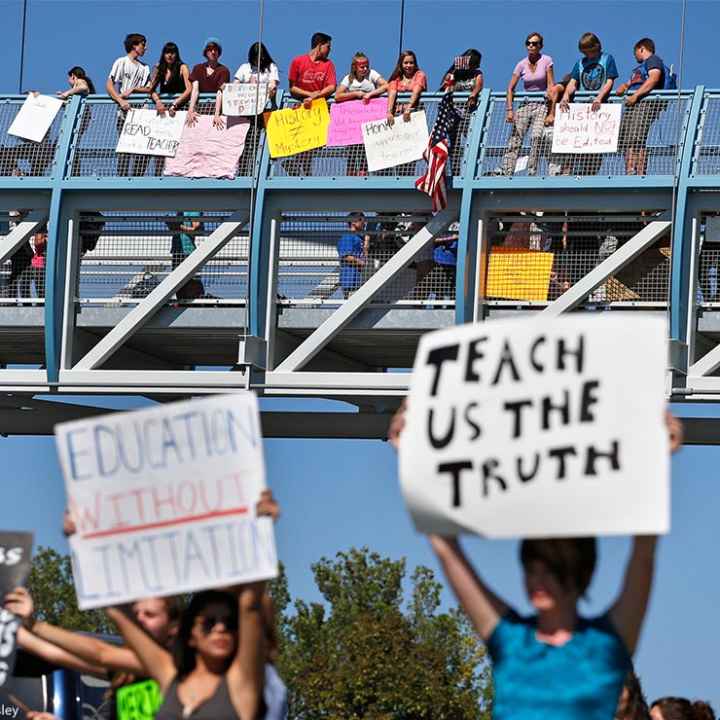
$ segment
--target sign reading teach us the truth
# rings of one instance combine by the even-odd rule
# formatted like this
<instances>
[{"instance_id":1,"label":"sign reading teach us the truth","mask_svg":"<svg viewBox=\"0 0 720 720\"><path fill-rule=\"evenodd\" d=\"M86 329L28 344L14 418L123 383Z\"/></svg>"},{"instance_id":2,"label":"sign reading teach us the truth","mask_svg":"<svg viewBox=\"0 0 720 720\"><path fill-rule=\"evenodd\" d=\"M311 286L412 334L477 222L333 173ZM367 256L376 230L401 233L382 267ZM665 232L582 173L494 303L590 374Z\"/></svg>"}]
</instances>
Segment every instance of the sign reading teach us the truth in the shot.
<instances>
[{"instance_id":1,"label":"sign reading teach us the truth","mask_svg":"<svg viewBox=\"0 0 720 720\"><path fill-rule=\"evenodd\" d=\"M65 481L69 508L78 528L70 543L77 594L81 610L117 604L152 595L168 595L270 578L277 575L277 559L271 519L255 517L255 505L266 482L257 401L252 392L232 395L170 404L146 410L104 416L55 426L56 442Z\"/></svg>"},{"instance_id":2,"label":"sign reading teach us the truth","mask_svg":"<svg viewBox=\"0 0 720 720\"><path fill-rule=\"evenodd\" d=\"M664 322L656 319L581 316L547 320L500 321L460 327L424 335L419 344L408 400L407 424L400 445L400 474L403 494L419 531L453 535L468 531L490 537L541 537L616 534L653 534L666 532L669 525L669 466L667 436L664 424L664 363L666 356Z\"/></svg>"}]
</instances>

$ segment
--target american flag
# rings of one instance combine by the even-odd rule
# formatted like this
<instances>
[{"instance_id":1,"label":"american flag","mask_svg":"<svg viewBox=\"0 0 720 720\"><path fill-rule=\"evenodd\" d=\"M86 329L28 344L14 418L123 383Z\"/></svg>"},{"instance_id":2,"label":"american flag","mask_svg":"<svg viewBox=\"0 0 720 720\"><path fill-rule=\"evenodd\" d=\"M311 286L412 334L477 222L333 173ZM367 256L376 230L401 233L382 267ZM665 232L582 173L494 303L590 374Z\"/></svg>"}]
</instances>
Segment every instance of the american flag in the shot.
<instances>
[{"instance_id":1,"label":"american flag","mask_svg":"<svg viewBox=\"0 0 720 720\"><path fill-rule=\"evenodd\" d=\"M445 171L450 149L450 136L460 120L460 116L454 105L452 93L446 93L439 106L437 116L423 157L427 160L428 166L425 174L416 180L416 188L430 196L432 200L433 211L437 212L447 206L447 200L445 178Z\"/></svg>"}]
</instances>

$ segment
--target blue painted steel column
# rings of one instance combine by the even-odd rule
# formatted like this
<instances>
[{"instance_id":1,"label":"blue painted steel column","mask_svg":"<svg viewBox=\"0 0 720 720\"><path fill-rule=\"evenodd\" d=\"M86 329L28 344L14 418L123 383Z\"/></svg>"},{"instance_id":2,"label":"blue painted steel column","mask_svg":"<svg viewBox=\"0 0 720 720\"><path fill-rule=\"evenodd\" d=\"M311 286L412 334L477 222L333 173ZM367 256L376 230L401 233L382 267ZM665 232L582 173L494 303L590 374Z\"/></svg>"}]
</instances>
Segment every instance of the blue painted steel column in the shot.
<instances>
[{"instance_id":1,"label":"blue painted steel column","mask_svg":"<svg viewBox=\"0 0 720 720\"><path fill-rule=\"evenodd\" d=\"M692 244L690 234L692 230L692 219L688 215L688 181L691 173L695 144L704 97L704 86L697 86L693 95L689 113L686 118L686 124L679 166L677 170L678 174L674 220L672 231L672 259L670 301L670 340L687 345L689 289L691 285L690 273Z\"/></svg>"},{"instance_id":2,"label":"blue painted steel column","mask_svg":"<svg viewBox=\"0 0 720 720\"><path fill-rule=\"evenodd\" d=\"M490 89L484 89L480 96L478 106L474 113L462 164L461 187L462 187L459 220L459 237L457 259L455 320L458 325L472 320L477 284L477 280L474 276L475 260L478 249L478 237L470 243L470 233L475 231L471 226L473 183L476 172L480 147L491 95Z\"/></svg>"},{"instance_id":3,"label":"blue painted steel column","mask_svg":"<svg viewBox=\"0 0 720 720\"><path fill-rule=\"evenodd\" d=\"M58 383L63 320L62 315L66 280L67 240L67 218L61 213L63 180L69 165L69 159L74 132L83 102L79 95L73 95L67 106L60 126L58 142L51 172L52 192L48 220L48 238L46 260L45 331L45 351L48 383Z\"/></svg>"}]
</instances>

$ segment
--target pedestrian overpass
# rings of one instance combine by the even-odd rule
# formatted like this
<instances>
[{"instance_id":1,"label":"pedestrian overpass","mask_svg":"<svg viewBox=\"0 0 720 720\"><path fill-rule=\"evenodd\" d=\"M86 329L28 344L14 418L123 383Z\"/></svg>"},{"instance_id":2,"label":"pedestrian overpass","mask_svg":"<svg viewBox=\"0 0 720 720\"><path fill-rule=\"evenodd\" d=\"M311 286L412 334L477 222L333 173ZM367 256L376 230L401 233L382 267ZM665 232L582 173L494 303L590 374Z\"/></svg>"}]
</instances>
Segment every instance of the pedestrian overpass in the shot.
<instances>
[{"instance_id":1,"label":"pedestrian overpass","mask_svg":"<svg viewBox=\"0 0 720 720\"><path fill-rule=\"evenodd\" d=\"M703 403L720 401L720 92L699 88L657 94L661 108L648 136L646 175L626 175L622 151L593 158L552 155L550 137L541 138L538 175L528 176L522 160L530 151L528 135L514 175L499 175L508 137L503 94L483 90L476 111L464 115L451 156L447 208L433 217L428 198L413 187L425 161L375 173L365 173L362 147L321 148L305 166L270 158L262 130L251 127L235 180L164 177L162 159L151 159L140 175L118 174L116 107L106 96L74 97L62 109L43 143L28 143L5 134L25 98L17 96L0 97L0 275L9 280L12 256L45 221L49 228L44 298L34 287L0 291L0 434L45 434L58 422L104 412L93 403L98 396L135 395L161 401L251 388L263 399L303 399L302 412L287 411L288 402L262 403L265 436L383 438L390 414L406 392L419 334L454 324L534 314L555 315L566 312L656 313L668 317L667 396L674 402ZM346 299L339 282L338 238L345 231L348 212L365 212L370 250L359 288ZM200 212L197 248L175 268L169 247L185 212ZM688 441L708 443L720 436L709 419L688 421ZM433 250L457 236L457 266L433 262ZM427 93L421 101L431 125L442 96ZM198 297L179 299L177 293L192 277L203 285ZM202 111L213 112L207 98Z\"/></svg>"}]
</instances>

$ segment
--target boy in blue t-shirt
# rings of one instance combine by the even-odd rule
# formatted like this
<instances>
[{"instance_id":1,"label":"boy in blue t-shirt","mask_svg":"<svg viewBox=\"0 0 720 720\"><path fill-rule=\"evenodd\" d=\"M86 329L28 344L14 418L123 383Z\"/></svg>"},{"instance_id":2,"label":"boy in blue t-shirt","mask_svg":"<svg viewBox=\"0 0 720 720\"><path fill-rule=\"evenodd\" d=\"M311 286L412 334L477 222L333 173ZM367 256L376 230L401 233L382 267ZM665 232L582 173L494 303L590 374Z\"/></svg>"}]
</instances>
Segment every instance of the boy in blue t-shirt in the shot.
<instances>
[{"instance_id":1,"label":"boy in blue t-shirt","mask_svg":"<svg viewBox=\"0 0 720 720\"><path fill-rule=\"evenodd\" d=\"M342 235L337 244L337 250L340 260L340 282L345 299L349 298L352 293L362 284L362 271L366 264L368 250L367 243L362 234L365 227L365 215L361 212L353 212L348 217L349 232Z\"/></svg>"},{"instance_id":2,"label":"boy in blue t-shirt","mask_svg":"<svg viewBox=\"0 0 720 720\"><path fill-rule=\"evenodd\" d=\"M567 112L569 103L577 90L595 93L592 103L592 111L598 111L602 103L607 101L618 73L615 61L611 54L603 52L600 39L593 33L585 33L580 38L578 45L579 49L583 55L575 64L570 74L570 79L566 86L560 105L561 112ZM603 154L589 154L582 156L582 161L576 169L577 174L588 175L594 175L599 171L603 158Z\"/></svg>"},{"instance_id":3,"label":"boy in blue t-shirt","mask_svg":"<svg viewBox=\"0 0 720 720\"><path fill-rule=\"evenodd\" d=\"M634 56L638 64L633 70L629 80L618 88L617 95L622 96L628 91L632 92L625 100L625 105L620 133L619 146L625 150L626 174L631 175L645 175L647 168L646 144L652 124L666 107L665 100L648 98L653 90L665 88L666 72L664 62L655 53L655 44L651 38L643 38L634 45Z\"/></svg>"}]
</instances>

